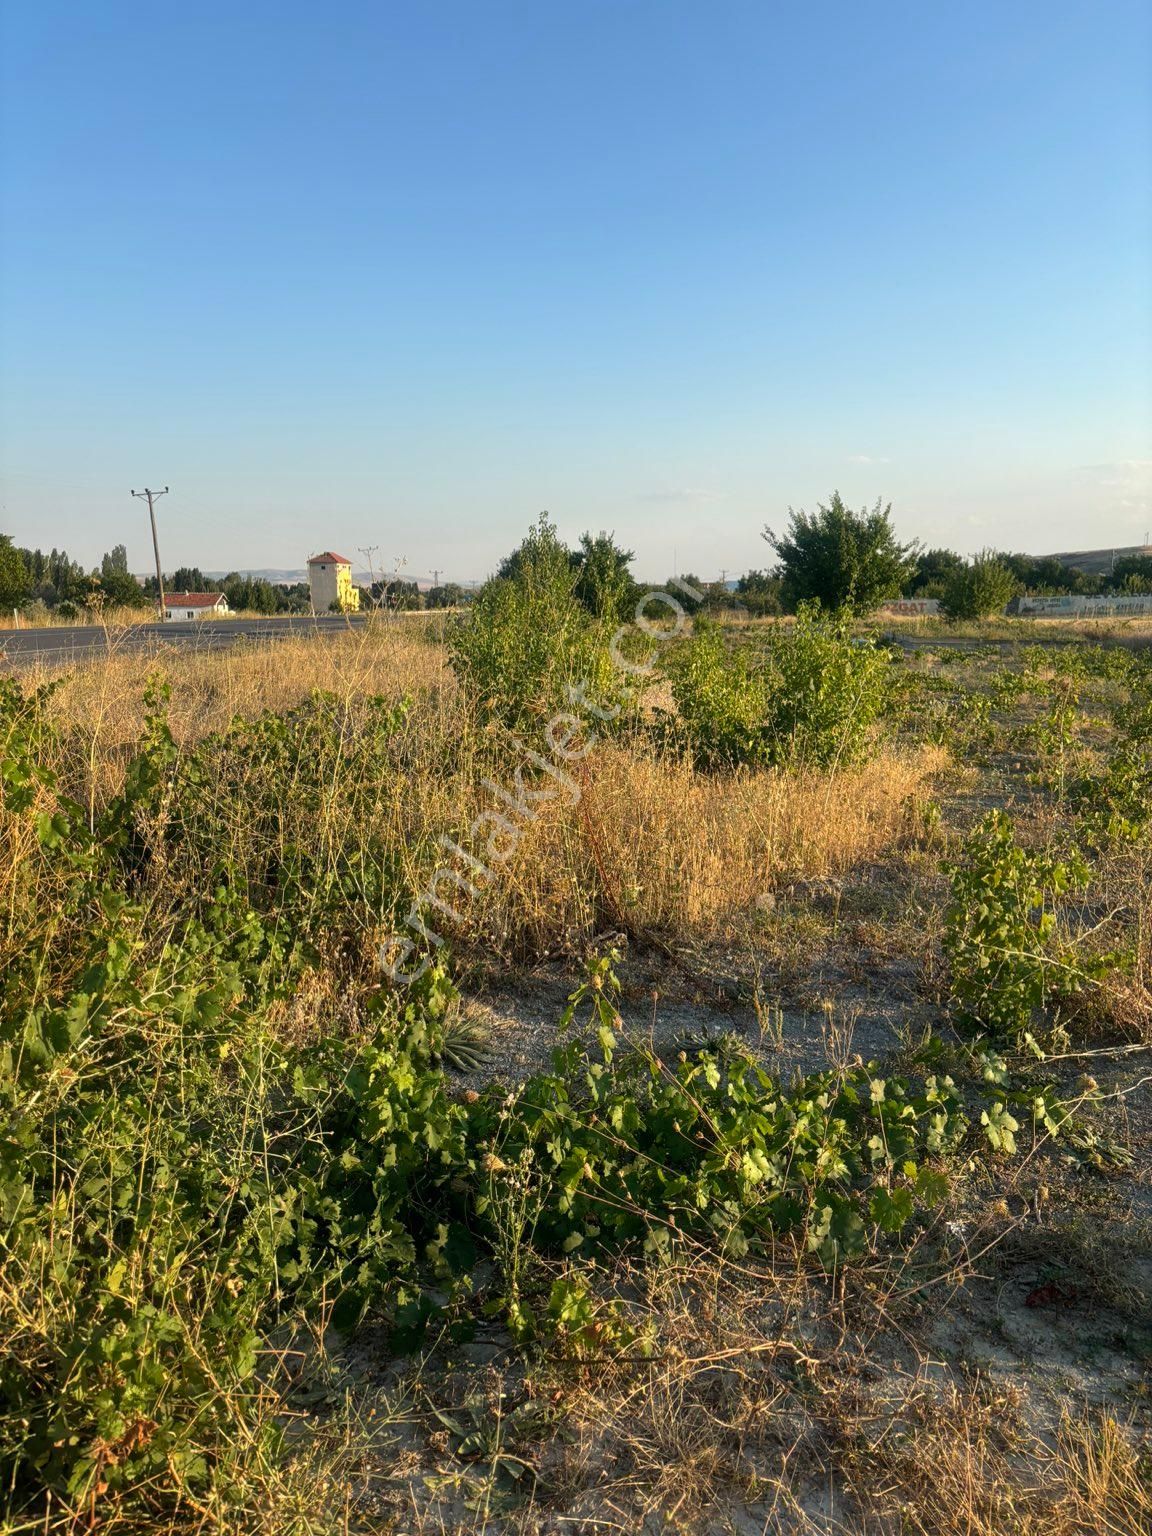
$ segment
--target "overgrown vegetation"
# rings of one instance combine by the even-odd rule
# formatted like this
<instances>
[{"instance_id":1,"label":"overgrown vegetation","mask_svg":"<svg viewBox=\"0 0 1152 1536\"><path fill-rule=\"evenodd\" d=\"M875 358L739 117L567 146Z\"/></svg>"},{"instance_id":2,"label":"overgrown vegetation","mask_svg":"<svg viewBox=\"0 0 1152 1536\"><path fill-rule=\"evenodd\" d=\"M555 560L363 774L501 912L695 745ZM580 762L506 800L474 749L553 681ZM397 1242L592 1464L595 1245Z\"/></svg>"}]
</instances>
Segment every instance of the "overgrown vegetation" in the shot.
<instances>
[{"instance_id":1,"label":"overgrown vegetation","mask_svg":"<svg viewBox=\"0 0 1152 1536\"><path fill-rule=\"evenodd\" d=\"M1010 569L991 551L984 551L967 563L954 566L943 583L940 597L942 610L948 618L966 620L986 618L1002 612L1019 589L1017 580Z\"/></svg>"},{"instance_id":2,"label":"overgrown vegetation","mask_svg":"<svg viewBox=\"0 0 1152 1536\"><path fill-rule=\"evenodd\" d=\"M858 642L844 618L822 613L817 605L803 606L793 626L773 631L764 647L727 643L722 631L700 622L673 668L672 689L678 724L696 761L705 766L768 765L848 766L863 759L872 744L874 724L888 701L889 654L873 642Z\"/></svg>"},{"instance_id":3,"label":"overgrown vegetation","mask_svg":"<svg viewBox=\"0 0 1152 1536\"><path fill-rule=\"evenodd\" d=\"M1148 666L1130 653L1075 651L902 664L839 617L813 608L753 639L699 621L614 722L569 795L530 805L524 755L574 683L605 709L624 692L607 643L621 612L612 559L585 602L568 554L542 522L448 647L375 636L342 681L337 649L292 683L272 652L185 661L144 689L122 658L43 686L6 681L0 694L0 963L0 1455L11 1530L315 1531L538 1528L548 1509L590 1514L558 1424L632 1425L618 1528L649 1517L703 1530L720 1502L735 1500L763 1522L787 1485L783 1465L832 1468L838 1495L878 1530L998 1529L1117 1531L1148 1515L1143 1466L1121 1413L1062 1427L1060 1475L1022 1478L978 1416L979 1384L951 1399L904 1398L881 1489L860 1472L856 1362L906 1346L925 1293L954 1296L1018 1228L1046 1232L1049 1180L1095 1179L1115 1189L1128 1158L1114 1090L1081 1072L1078 1052L1135 1049L1149 980ZM400 1455L354 1415L349 1381L323 1375L333 1333L470 1377L463 1398L415 1376L389 1432L428 1416L448 1472L415 1455L419 1499L376 1517L363 1468ZM468 854L467 827L493 806L518 819L518 847L413 989L383 986L375 949L417 898L449 841ZM513 1071L465 1011L461 989L557 953L584 964L548 1053ZM871 986L898 934L918 997L901 1044L855 1047L845 1024L851 986L816 959L825 944ZM984 1456L964 1526L945 1523L916 1485L916 1455L936 1455L960 1433ZM729 985L731 1029L659 1034L656 1015L679 970L696 991ZM1011 809L969 814L927 796L932 773L940 796L972 782L1016 785ZM823 1022L824 1060L786 1066L788 1035L810 1013ZM765 1437L790 1414L821 1426L812 1460ZM498 1390L466 1352L493 1336L509 1365ZM749 957L734 977L702 971L708 952Z\"/></svg>"}]
</instances>

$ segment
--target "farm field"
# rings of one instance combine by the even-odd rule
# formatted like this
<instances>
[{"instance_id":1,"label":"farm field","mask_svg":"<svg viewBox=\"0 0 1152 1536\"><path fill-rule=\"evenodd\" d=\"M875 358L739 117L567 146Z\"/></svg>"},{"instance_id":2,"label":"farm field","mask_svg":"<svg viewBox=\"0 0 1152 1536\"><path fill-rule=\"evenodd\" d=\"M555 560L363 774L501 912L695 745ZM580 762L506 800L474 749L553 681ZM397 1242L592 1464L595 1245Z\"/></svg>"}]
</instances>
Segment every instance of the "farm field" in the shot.
<instances>
[{"instance_id":1,"label":"farm field","mask_svg":"<svg viewBox=\"0 0 1152 1536\"><path fill-rule=\"evenodd\" d=\"M466 622L388 625L154 658L120 652L74 667L51 657L0 684L3 1023L0 1035L0 1456L5 1533L791 1532L929 1536L1120 1536L1152 1528L1152 660L1143 631L902 623L900 644L811 612L788 624L656 621L622 639L523 579Z\"/></svg>"}]
</instances>

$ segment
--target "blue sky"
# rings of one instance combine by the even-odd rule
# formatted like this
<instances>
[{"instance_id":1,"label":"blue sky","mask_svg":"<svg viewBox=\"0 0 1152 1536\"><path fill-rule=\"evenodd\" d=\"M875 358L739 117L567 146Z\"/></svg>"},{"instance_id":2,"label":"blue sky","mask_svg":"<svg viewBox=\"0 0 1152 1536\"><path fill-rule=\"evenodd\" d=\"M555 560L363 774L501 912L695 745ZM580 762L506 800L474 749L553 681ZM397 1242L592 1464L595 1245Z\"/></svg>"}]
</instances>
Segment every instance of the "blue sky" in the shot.
<instances>
[{"instance_id":1,"label":"blue sky","mask_svg":"<svg viewBox=\"0 0 1152 1536\"><path fill-rule=\"evenodd\" d=\"M120 540L138 571L149 565L147 514L129 488L170 484L160 508L165 566L296 566L321 546L406 558L410 575L483 576L544 507L568 535L605 526L638 551L640 574L737 572L771 558L758 530L838 489L854 504L889 498L902 533L955 547L1063 548L1139 542L1152 524L1152 15L1144 0L783 5L772 0L499 0L161 5L9 0L3 25L1 530L89 561Z\"/></svg>"}]
</instances>

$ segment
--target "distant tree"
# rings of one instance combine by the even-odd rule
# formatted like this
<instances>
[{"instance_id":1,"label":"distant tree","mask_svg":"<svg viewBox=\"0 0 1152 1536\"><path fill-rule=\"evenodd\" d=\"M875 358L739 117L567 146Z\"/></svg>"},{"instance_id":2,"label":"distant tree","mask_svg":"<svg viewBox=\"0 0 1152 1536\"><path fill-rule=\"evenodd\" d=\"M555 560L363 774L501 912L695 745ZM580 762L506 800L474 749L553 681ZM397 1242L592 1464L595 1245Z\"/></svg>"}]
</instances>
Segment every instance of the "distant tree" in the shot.
<instances>
[{"instance_id":1,"label":"distant tree","mask_svg":"<svg viewBox=\"0 0 1152 1536\"><path fill-rule=\"evenodd\" d=\"M664 590L671 594L687 613L693 614L705 606L708 596L708 583L694 573L670 577L664 584ZM652 609L653 614L662 605L656 604Z\"/></svg>"},{"instance_id":2,"label":"distant tree","mask_svg":"<svg viewBox=\"0 0 1152 1536\"><path fill-rule=\"evenodd\" d=\"M119 606L142 607L147 605L148 599L141 585L132 574L116 570L101 578L101 585L109 603Z\"/></svg>"},{"instance_id":3,"label":"distant tree","mask_svg":"<svg viewBox=\"0 0 1152 1536\"><path fill-rule=\"evenodd\" d=\"M1152 593L1152 555L1123 556L1115 562L1115 566L1108 579L1108 584L1114 591L1129 594L1137 594Z\"/></svg>"},{"instance_id":4,"label":"distant tree","mask_svg":"<svg viewBox=\"0 0 1152 1536\"><path fill-rule=\"evenodd\" d=\"M279 589L265 579L248 577L232 572L224 578L222 589L230 609L237 612L246 611L269 615L278 612L282 605Z\"/></svg>"},{"instance_id":5,"label":"distant tree","mask_svg":"<svg viewBox=\"0 0 1152 1536\"><path fill-rule=\"evenodd\" d=\"M278 589L280 595L278 599L281 610L293 613L307 613L311 611L311 601L309 588L306 582L286 585Z\"/></svg>"},{"instance_id":6,"label":"distant tree","mask_svg":"<svg viewBox=\"0 0 1152 1536\"><path fill-rule=\"evenodd\" d=\"M166 589L176 592L212 592L222 590L222 583L207 580L198 567L179 567L170 576L165 578Z\"/></svg>"},{"instance_id":7,"label":"distant tree","mask_svg":"<svg viewBox=\"0 0 1152 1536\"><path fill-rule=\"evenodd\" d=\"M126 546L122 544L114 546L113 551L103 554L98 574L95 570L89 579L90 597L99 596L103 603L109 606L141 607L147 602L147 596L142 586L128 570Z\"/></svg>"},{"instance_id":8,"label":"distant tree","mask_svg":"<svg viewBox=\"0 0 1152 1536\"><path fill-rule=\"evenodd\" d=\"M87 579L83 566L69 558L65 552L53 549L47 554L38 549L17 549L30 579L30 591L33 598L44 602L47 607L54 608L71 597L83 597Z\"/></svg>"},{"instance_id":9,"label":"distant tree","mask_svg":"<svg viewBox=\"0 0 1152 1536\"><path fill-rule=\"evenodd\" d=\"M424 604L418 585L415 581L405 581L394 577L380 580L372 583L370 590L371 599L376 606L389 609L407 611L420 609Z\"/></svg>"},{"instance_id":10,"label":"distant tree","mask_svg":"<svg viewBox=\"0 0 1152 1536\"><path fill-rule=\"evenodd\" d=\"M949 618L971 620L989 617L1001 613L1019 590L1019 581L1007 564L993 550L985 550L947 579L941 601L942 609Z\"/></svg>"},{"instance_id":11,"label":"distant tree","mask_svg":"<svg viewBox=\"0 0 1152 1536\"><path fill-rule=\"evenodd\" d=\"M463 605L466 599L465 591L461 586L455 583L446 583L430 588L425 594L425 604L427 608L432 609L455 608Z\"/></svg>"},{"instance_id":12,"label":"distant tree","mask_svg":"<svg viewBox=\"0 0 1152 1536\"><path fill-rule=\"evenodd\" d=\"M739 600L726 580L717 580L705 584L703 590L705 594L704 608L711 614L736 609L739 605Z\"/></svg>"},{"instance_id":13,"label":"distant tree","mask_svg":"<svg viewBox=\"0 0 1152 1536\"><path fill-rule=\"evenodd\" d=\"M739 578L736 585L736 593L739 603L753 616L778 614L782 611L781 596L781 578L760 570L751 570Z\"/></svg>"},{"instance_id":14,"label":"distant tree","mask_svg":"<svg viewBox=\"0 0 1152 1536\"><path fill-rule=\"evenodd\" d=\"M814 515L789 509L790 519L786 532L779 536L766 526L762 535L778 555L784 604L793 610L802 602L815 600L828 610L855 613L868 613L886 599L898 596L915 571L917 543L899 544L891 526L891 504L883 508L879 500L870 512L866 507L857 513L850 510L836 491L827 506L820 504Z\"/></svg>"},{"instance_id":15,"label":"distant tree","mask_svg":"<svg viewBox=\"0 0 1152 1536\"><path fill-rule=\"evenodd\" d=\"M620 548L615 542L614 535L601 531L596 537L586 531L581 537L579 549L570 553L569 559L576 576L573 592L578 601L594 616L624 620L630 617L641 590L632 576L629 567L634 558L634 552Z\"/></svg>"},{"instance_id":16,"label":"distant tree","mask_svg":"<svg viewBox=\"0 0 1152 1536\"><path fill-rule=\"evenodd\" d=\"M9 610L19 606L29 594L31 584L28 570L20 553L14 546L11 536L0 534L0 609Z\"/></svg>"},{"instance_id":17,"label":"distant tree","mask_svg":"<svg viewBox=\"0 0 1152 1536\"><path fill-rule=\"evenodd\" d=\"M959 553L943 548L934 548L917 553L915 570L907 590L909 596L929 598L939 598L949 577L956 571L964 568L966 561Z\"/></svg>"},{"instance_id":18,"label":"distant tree","mask_svg":"<svg viewBox=\"0 0 1152 1536\"><path fill-rule=\"evenodd\" d=\"M1019 553L998 555L999 562L1012 573L1023 591L1038 595L1052 595L1080 593L1085 590L1083 572L1053 557L1037 557Z\"/></svg>"}]
</instances>

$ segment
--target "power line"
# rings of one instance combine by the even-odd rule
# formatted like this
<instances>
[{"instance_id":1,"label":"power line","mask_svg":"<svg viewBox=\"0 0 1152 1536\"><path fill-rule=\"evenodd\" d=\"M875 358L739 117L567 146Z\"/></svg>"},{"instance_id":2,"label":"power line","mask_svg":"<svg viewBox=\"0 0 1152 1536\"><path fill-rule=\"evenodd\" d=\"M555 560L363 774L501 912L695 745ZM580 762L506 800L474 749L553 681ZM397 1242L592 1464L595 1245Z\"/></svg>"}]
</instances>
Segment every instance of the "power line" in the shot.
<instances>
[{"instance_id":1,"label":"power line","mask_svg":"<svg viewBox=\"0 0 1152 1536\"><path fill-rule=\"evenodd\" d=\"M161 562L158 544L157 528L154 507L154 501L169 491L167 486L161 491L154 491L147 488L141 493L131 491L132 496L141 499L147 499L149 510L157 576L160 620L163 621L165 609L165 597Z\"/></svg>"}]
</instances>

